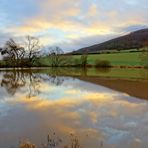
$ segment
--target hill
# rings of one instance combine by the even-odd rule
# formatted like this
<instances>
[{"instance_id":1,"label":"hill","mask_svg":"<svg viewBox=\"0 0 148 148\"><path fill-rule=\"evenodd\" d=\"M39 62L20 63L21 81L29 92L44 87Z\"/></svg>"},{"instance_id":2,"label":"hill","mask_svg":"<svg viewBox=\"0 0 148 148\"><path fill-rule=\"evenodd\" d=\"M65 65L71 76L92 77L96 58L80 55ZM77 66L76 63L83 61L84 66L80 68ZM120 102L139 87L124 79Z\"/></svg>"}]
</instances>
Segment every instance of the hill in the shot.
<instances>
[{"instance_id":1,"label":"hill","mask_svg":"<svg viewBox=\"0 0 148 148\"><path fill-rule=\"evenodd\" d=\"M79 54L80 52L80 54L85 52L90 53L96 53L103 50L123 50L134 49L138 49L144 47L148 45L148 28L140 30L134 32L130 32L132 33L113 39L112 39L108 41L98 44L88 47L83 48L73 52L75 54Z\"/></svg>"}]
</instances>

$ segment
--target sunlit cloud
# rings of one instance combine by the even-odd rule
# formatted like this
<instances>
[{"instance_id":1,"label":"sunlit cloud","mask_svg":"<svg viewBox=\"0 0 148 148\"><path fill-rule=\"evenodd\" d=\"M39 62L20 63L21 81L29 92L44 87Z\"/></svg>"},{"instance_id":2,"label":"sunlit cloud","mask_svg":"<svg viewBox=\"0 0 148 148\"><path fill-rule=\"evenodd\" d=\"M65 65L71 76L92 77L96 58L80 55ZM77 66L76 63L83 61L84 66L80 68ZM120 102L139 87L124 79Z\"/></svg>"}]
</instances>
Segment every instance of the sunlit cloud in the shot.
<instances>
[{"instance_id":1,"label":"sunlit cloud","mask_svg":"<svg viewBox=\"0 0 148 148\"><path fill-rule=\"evenodd\" d=\"M98 36L97 44L98 43L102 42L102 38L109 36L115 37L126 33L132 31L146 27L148 23L147 17L148 18L147 10L148 8L147 1L145 0L140 1L136 0L120 0L122 1L114 0L108 1L100 0L102 1L94 0L86 0L88 1L81 0L77 1L71 0L72 1L62 0L55 0L54 2L50 0L20 0L12 0L11 2L7 0L0 0L1 4L0 9L0 30L7 34L7 38L12 37L16 37L23 36L28 34L40 37L43 44L48 45L59 45L67 51L91 45L97 43L90 37ZM82 45L76 44L75 40L80 40L83 38L90 38L91 42L89 43L86 42ZM132 28L131 26L137 26L136 28ZM4 39L1 34L0 39ZM5 40L1 41L1 45L2 44ZM54 32L51 35L51 30ZM128 26L128 30L126 29Z\"/></svg>"}]
</instances>

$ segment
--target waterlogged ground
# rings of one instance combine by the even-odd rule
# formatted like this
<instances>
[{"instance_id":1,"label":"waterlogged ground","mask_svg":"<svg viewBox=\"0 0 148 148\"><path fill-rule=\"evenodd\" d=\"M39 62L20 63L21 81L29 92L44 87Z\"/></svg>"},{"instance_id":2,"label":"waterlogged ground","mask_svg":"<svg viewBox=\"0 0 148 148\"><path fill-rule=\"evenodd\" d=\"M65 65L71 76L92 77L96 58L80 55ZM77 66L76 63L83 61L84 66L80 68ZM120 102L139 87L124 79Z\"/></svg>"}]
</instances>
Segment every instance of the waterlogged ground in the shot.
<instances>
[{"instance_id":1,"label":"waterlogged ground","mask_svg":"<svg viewBox=\"0 0 148 148\"><path fill-rule=\"evenodd\" d=\"M21 143L29 141L37 147L40 148L48 146L50 148L128 148L148 148L148 100L134 97L124 92L121 92L96 84L85 81L77 77L63 76L56 76L48 73L27 71L1 71L0 76L0 148L18 148L21 144ZM140 86L140 81L138 81Z\"/></svg>"}]
</instances>

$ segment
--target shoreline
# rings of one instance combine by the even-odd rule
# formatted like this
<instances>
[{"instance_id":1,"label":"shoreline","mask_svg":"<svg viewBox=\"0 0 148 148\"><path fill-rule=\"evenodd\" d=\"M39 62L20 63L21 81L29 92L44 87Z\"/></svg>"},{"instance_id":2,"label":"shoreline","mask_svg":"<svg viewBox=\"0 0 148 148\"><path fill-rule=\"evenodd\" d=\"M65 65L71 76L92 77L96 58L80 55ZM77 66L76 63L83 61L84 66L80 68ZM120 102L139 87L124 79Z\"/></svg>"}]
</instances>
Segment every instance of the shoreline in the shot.
<instances>
[{"instance_id":1,"label":"shoreline","mask_svg":"<svg viewBox=\"0 0 148 148\"><path fill-rule=\"evenodd\" d=\"M142 66L124 66L126 65L116 66L102 67L96 67L93 65L87 65L86 67L76 66L59 66L55 67L49 66L44 66L38 67L40 66L25 67L0 67L0 71L2 69L41 69L56 68L82 68L83 69L88 68L103 69L117 68L122 69L148 69L148 67Z\"/></svg>"}]
</instances>

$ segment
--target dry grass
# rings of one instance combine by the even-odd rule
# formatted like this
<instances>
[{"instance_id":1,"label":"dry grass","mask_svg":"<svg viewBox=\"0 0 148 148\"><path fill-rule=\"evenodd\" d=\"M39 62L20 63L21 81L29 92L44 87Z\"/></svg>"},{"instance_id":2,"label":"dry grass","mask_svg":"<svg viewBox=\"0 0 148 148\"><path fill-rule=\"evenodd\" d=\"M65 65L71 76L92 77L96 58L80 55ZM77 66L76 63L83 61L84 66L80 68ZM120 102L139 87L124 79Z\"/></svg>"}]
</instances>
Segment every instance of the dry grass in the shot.
<instances>
[{"instance_id":1,"label":"dry grass","mask_svg":"<svg viewBox=\"0 0 148 148\"><path fill-rule=\"evenodd\" d=\"M20 144L19 148L36 148L36 146L35 145L30 143L31 142L24 142Z\"/></svg>"}]
</instances>

